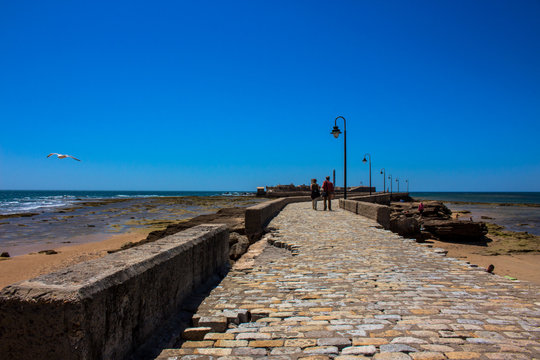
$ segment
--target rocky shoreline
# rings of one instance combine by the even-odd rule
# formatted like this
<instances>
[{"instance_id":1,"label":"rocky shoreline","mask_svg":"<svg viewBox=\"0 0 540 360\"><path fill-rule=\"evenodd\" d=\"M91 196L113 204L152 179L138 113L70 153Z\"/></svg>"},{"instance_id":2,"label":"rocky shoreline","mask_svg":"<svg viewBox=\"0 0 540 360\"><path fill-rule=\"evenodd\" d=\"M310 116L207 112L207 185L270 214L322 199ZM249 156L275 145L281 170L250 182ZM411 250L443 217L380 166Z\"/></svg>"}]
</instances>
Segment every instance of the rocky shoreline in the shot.
<instances>
[{"instance_id":1,"label":"rocky shoreline","mask_svg":"<svg viewBox=\"0 0 540 360\"><path fill-rule=\"evenodd\" d=\"M390 230L404 237L415 238L419 243L429 239L461 241L466 242L477 241L483 238L488 232L487 225L483 222L465 221L452 218L452 212L440 201L428 201L422 202L424 209L422 215L418 210L419 202L414 201L410 202L395 202L391 203Z\"/></svg>"}]
</instances>

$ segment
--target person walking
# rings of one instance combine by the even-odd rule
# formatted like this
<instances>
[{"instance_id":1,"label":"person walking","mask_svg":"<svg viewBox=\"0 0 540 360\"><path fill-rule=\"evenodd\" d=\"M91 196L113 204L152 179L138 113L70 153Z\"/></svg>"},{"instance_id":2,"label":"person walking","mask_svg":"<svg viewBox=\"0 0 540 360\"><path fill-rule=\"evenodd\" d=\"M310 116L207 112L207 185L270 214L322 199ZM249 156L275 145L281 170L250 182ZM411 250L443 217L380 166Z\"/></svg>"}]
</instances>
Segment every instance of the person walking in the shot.
<instances>
[{"instance_id":1,"label":"person walking","mask_svg":"<svg viewBox=\"0 0 540 360\"><path fill-rule=\"evenodd\" d=\"M313 210L317 210L317 200L320 196L320 188L318 183L317 185L317 180L312 178L310 187L311 191L311 195L312 203Z\"/></svg>"},{"instance_id":2,"label":"person walking","mask_svg":"<svg viewBox=\"0 0 540 360\"><path fill-rule=\"evenodd\" d=\"M324 202L324 209L326 212L327 208L327 201L328 203L328 210L332 212L331 205L331 201L333 197L334 193L334 186L332 182L330 182L330 176L327 176L325 181L324 181L322 186L323 192L322 194Z\"/></svg>"}]
</instances>

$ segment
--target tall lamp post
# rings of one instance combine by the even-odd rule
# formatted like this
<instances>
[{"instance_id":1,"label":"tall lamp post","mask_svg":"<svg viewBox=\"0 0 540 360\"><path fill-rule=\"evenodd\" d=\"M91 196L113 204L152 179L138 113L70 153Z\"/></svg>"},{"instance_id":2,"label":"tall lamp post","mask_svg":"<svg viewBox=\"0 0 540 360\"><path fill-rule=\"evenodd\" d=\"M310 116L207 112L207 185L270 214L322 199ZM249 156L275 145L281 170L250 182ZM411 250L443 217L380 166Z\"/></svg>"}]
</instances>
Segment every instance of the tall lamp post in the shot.
<instances>
[{"instance_id":1,"label":"tall lamp post","mask_svg":"<svg viewBox=\"0 0 540 360\"><path fill-rule=\"evenodd\" d=\"M367 162L366 157L367 155L369 158L369 188L370 196L372 192L371 189L371 155L368 153L366 153L363 158L362 162L365 163Z\"/></svg>"},{"instance_id":2,"label":"tall lamp post","mask_svg":"<svg viewBox=\"0 0 540 360\"><path fill-rule=\"evenodd\" d=\"M347 199L347 171L346 150L346 120L343 116L339 116L335 118L335 124L332 131L331 132L336 140L341 132L337 124L337 119L339 118L343 119L344 125L344 133L343 131L344 137L344 199Z\"/></svg>"},{"instance_id":3,"label":"tall lamp post","mask_svg":"<svg viewBox=\"0 0 540 360\"><path fill-rule=\"evenodd\" d=\"M405 181L407 185L407 193L409 193L409 182L407 178Z\"/></svg>"},{"instance_id":4,"label":"tall lamp post","mask_svg":"<svg viewBox=\"0 0 540 360\"><path fill-rule=\"evenodd\" d=\"M383 193L386 192L386 188L385 183L386 177L385 168L383 168L382 170L381 168L380 174L383 174Z\"/></svg>"},{"instance_id":5,"label":"tall lamp post","mask_svg":"<svg viewBox=\"0 0 540 360\"><path fill-rule=\"evenodd\" d=\"M398 185L398 194L399 192L399 180L400 179L396 178L396 181Z\"/></svg>"},{"instance_id":6,"label":"tall lamp post","mask_svg":"<svg viewBox=\"0 0 540 360\"><path fill-rule=\"evenodd\" d=\"M392 189L393 191L392 186L392 175L389 175L388 178L390 181L390 186L391 184L390 188L390 192L392 196Z\"/></svg>"}]
</instances>

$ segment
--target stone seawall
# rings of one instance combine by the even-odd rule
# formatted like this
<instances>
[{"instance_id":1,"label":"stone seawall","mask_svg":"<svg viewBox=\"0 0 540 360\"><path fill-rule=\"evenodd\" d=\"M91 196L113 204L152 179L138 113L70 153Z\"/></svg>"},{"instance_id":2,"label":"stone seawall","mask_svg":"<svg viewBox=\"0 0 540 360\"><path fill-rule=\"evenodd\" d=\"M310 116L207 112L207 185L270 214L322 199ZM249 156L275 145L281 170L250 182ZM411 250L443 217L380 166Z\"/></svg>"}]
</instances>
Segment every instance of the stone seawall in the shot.
<instances>
[{"instance_id":1,"label":"stone seawall","mask_svg":"<svg viewBox=\"0 0 540 360\"><path fill-rule=\"evenodd\" d=\"M293 197L280 198L275 200L264 202L246 209L245 218L245 226L246 234L251 241L258 238L263 232L264 228L272 218L278 214L287 204L298 202L311 201L310 196L297 196Z\"/></svg>"},{"instance_id":2,"label":"stone seawall","mask_svg":"<svg viewBox=\"0 0 540 360\"><path fill-rule=\"evenodd\" d=\"M411 200L409 193L381 193L369 195L359 195L352 193L348 196L348 200L357 200L357 201L373 203L384 205L390 205L390 201L398 201L402 200L409 201Z\"/></svg>"},{"instance_id":3,"label":"stone seawall","mask_svg":"<svg viewBox=\"0 0 540 360\"><path fill-rule=\"evenodd\" d=\"M8 286L0 292L0 357L9 359L124 359L141 345L169 318L177 313L182 302L195 289L219 273L223 274L227 270L229 255L229 233L226 225L200 225L153 242L72 266L56 272Z\"/></svg>"},{"instance_id":4,"label":"stone seawall","mask_svg":"<svg viewBox=\"0 0 540 360\"><path fill-rule=\"evenodd\" d=\"M376 221L380 224L386 229L390 229L390 207L373 203L354 200L349 200L339 199L339 207L345 210L364 216L368 218Z\"/></svg>"}]
</instances>

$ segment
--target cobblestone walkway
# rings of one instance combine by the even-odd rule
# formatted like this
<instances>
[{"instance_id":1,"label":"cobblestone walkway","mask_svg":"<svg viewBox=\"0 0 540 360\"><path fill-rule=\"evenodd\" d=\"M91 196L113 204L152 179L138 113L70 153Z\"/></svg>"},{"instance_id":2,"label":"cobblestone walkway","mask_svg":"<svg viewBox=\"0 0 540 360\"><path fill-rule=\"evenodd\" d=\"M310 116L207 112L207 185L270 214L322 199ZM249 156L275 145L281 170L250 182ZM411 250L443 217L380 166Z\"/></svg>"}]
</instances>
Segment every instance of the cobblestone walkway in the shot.
<instances>
[{"instance_id":1,"label":"cobblestone walkway","mask_svg":"<svg viewBox=\"0 0 540 360\"><path fill-rule=\"evenodd\" d=\"M165 349L158 359L247 359L264 357L279 359L527 359L540 358L540 309L539 288L527 282L514 281L487 273L460 260L445 257L444 251L430 248L382 229L373 221L339 209L332 212L312 211L310 203L289 204L269 225L272 230L264 240L289 249L293 254L261 256L252 268L232 271L201 305L194 319L196 328L188 329L184 335L192 341L183 342L181 349Z\"/></svg>"}]
</instances>

